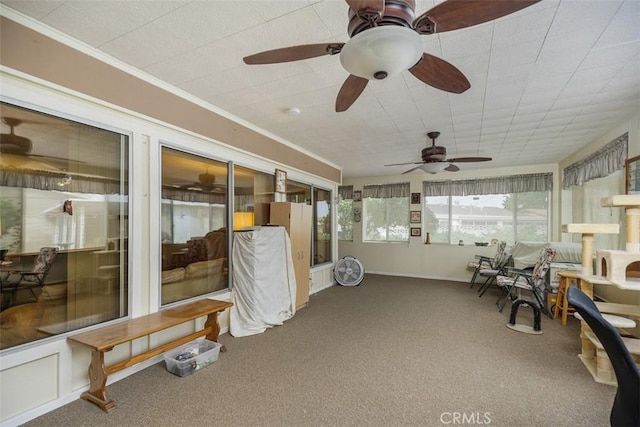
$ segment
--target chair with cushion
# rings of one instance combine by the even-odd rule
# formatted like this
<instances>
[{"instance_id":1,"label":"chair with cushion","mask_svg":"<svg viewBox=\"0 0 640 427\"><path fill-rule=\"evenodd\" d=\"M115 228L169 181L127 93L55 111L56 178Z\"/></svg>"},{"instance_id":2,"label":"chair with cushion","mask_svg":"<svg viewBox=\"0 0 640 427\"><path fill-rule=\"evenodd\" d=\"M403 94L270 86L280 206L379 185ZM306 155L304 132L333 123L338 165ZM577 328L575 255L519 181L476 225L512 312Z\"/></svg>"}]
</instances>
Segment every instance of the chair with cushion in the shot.
<instances>
[{"instance_id":1,"label":"chair with cushion","mask_svg":"<svg viewBox=\"0 0 640 427\"><path fill-rule=\"evenodd\" d=\"M496 254L492 257L477 255L475 260L468 263L468 268L474 268L474 272L470 282L472 289L481 270L486 269L496 269L498 265L501 261L505 252L506 245L506 241L500 241L497 245Z\"/></svg>"},{"instance_id":2,"label":"chair with cushion","mask_svg":"<svg viewBox=\"0 0 640 427\"><path fill-rule=\"evenodd\" d=\"M571 286L568 290L568 301L590 327L601 343L610 360L617 380L618 386L610 416L611 426L640 426L640 371L633 358L623 341L619 333L610 323L605 320L592 300L583 292L577 288Z\"/></svg>"},{"instance_id":3,"label":"chair with cushion","mask_svg":"<svg viewBox=\"0 0 640 427\"><path fill-rule=\"evenodd\" d=\"M511 255L505 253L499 263L494 267L486 269L481 269L478 276L486 278L482 286L478 289L479 297L482 297L487 290L493 285L496 284L496 280L498 276L505 275L507 274L507 270L512 260Z\"/></svg>"},{"instance_id":4,"label":"chair with cushion","mask_svg":"<svg viewBox=\"0 0 640 427\"><path fill-rule=\"evenodd\" d=\"M57 254L58 248L54 247L43 247L37 256L30 271L21 271L10 274L6 279L2 281L1 290L3 296L8 295L5 305L9 306L16 303L16 294L22 290L28 290L33 297L33 301L37 301L38 297L36 290L41 290L43 286L52 264ZM4 305L2 308L6 308Z\"/></svg>"},{"instance_id":5,"label":"chair with cushion","mask_svg":"<svg viewBox=\"0 0 640 427\"><path fill-rule=\"evenodd\" d=\"M550 314L544 302L545 277L550 267L550 263L554 259L556 251L549 247L543 247L540 251L539 255L532 272L527 270L513 269L509 269L510 276L505 276L501 275L496 278L498 286L502 289L501 294L496 302L500 311L502 311L507 301L514 301L520 297L523 290L528 291L533 295L534 299L528 302L535 305L546 314Z\"/></svg>"}]
</instances>

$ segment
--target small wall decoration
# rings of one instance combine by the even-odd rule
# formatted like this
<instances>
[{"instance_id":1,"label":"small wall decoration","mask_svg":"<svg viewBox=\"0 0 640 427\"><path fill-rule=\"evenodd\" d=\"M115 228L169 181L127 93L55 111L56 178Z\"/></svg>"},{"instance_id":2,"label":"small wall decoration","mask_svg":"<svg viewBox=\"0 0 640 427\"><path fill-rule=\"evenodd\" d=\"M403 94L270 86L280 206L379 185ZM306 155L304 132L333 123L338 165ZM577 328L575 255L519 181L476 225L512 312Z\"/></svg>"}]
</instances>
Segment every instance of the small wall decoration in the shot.
<instances>
[{"instance_id":1,"label":"small wall decoration","mask_svg":"<svg viewBox=\"0 0 640 427\"><path fill-rule=\"evenodd\" d=\"M286 193L286 188L287 172L283 170L277 169L276 168L275 175L275 191L281 193Z\"/></svg>"},{"instance_id":2,"label":"small wall decoration","mask_svg":"<svg viewBox=\"0 0 640 427\"><path fill-rule=\"evenodd\" d=\"M362 200L362 192L359 190L357 190L353 192L353 201L356 202L361 202Z\"/></svg>"},{"instance_id":3,"label":"small wall decoration","mask_svg":"<svg viewBox=\"0 0 640 427\"><path fill-rule=\"evenodd\" d=\"M73 214L72 209L72 201L70 200L66 200L63 205L63 212L68 214L71 215Z\"/></svg>"},{"instance_id":4,"label":"small wall decoration","mask_svg":"<svg viewBox=\"0 0 640 427\"><path fill-rule=\"evenodd\" d=\"M353 210L353 221L357 223L359 223L361 220L361 214L362 216L361 209L358 207L354 207Z\"/></svg>"},{"instance_id":5,"label":"small wall decoration","mask_svg":"<svg viewBox=\"0 0 640 427\"><path fill-rule=\"evenodd\" d=\"M625 194L640 194L640 156L639 156L626 160L625 165L625 185Z\"/></svg>"},{"instance_id":6,"label":"small wall decoration","mask_svg":"<svg viewBox=\"0 0 640 427\"><path fill-rule=\"evenodd\" d=\"M411 227L410 230L410 235L413 237L420 237L421 235L421 228L419 227Z\"/></svg>"},{"instance_id":7,"label":"small wall decoration","mask_svg":"<svg viewBox=\"0 0 640 427\"><path fill-rule=\"evenodd\" d=\"M410 223L421 223L421 211L410 211Z\"/></svg>"},{"instance_id":8,"label":"small wall decoration","mask_svg":"<svg viewBox=\"0 0 640 427\"><path fill-rule=\"evenodd\" d=\"M411 204L420 204L421 193L411 193Z\"/></svg>"}]
</instances>

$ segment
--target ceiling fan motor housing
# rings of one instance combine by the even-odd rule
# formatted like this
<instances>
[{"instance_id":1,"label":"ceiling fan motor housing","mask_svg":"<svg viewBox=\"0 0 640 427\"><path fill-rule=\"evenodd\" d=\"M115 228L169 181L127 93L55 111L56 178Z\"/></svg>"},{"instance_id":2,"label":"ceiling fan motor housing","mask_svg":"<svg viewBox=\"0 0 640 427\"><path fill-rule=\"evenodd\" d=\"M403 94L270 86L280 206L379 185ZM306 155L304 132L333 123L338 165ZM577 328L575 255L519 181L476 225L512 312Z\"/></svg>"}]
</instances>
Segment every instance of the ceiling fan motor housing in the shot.
<instances>
[{"instance_id":1,"label":"ceiling fan motor housing","mask_svg":"<svg viewBox=\"0 0 640 427\"><path fill-rule=\"evenodd\" d=\"M30 153L32 148L32 142L27 138L18 135L12 134L2 134L0 142L0 152L6 154L25 155Z\"/></svg>"},{"instance_id":2,"label":"ceiling fan motor housing","mask_svg":"<svg viewBox=\"0 0 640 427\"><path fill-rule=\"evenodd\" d=\"M3 117L2 121L10 127L10 133L4 133L0 135L0 152L6 154L25 155L30 153L32 148L32 142L28 138L17 135L14 132L14 128L22 123L22 120L15 118L7 117Z\"/></svg>"},{"instance_id":3,"label":"ceiling fan motor housing","mask_svg":"<svg viewBox=\"0 0 640 427\"><path fill-rule=\"evenodd\" d=\"M348 33L351 38L361 32L376 26L389 25L402 26L408 28L412 28L412 24L415 19L415 0L385 0L384 14L376 20L371 20L363 19L362 12L360 16L350 8L348 11L349 22L348 27Z\"/></svg>"},{"instance_id":4,"label":"ceiling fan motor housing","mask_svg":"<svg viewBox=\"0 0 640 427\"><path fill-rule=\"evenodd\" d=\"M421 156L423 161L425 162L442 161L446 159L446 148L442 146L437 146L433 145L435 146L430 146L422 149Z\"/></svg>"}]
</instances>

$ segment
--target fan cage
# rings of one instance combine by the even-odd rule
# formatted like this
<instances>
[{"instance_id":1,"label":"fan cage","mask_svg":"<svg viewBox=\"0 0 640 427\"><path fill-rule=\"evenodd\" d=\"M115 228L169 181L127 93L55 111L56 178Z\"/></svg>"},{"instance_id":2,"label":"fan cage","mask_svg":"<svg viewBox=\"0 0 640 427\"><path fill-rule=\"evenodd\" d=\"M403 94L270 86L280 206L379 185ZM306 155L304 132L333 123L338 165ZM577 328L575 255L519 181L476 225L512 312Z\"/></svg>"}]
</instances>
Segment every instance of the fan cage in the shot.
<instances>
[{"instance_id":1,"label":"fan cage","mask_svg":"<svg viewBox=\"0 0 640 427\"><path fill-rule=\"evenodd\" d=\"M365 271L364 267L360 261L354 257L350 256L346 256L338 261L334 269L334 277L337 282L338 283L343 286L357 286L363 281Z\"/></svg>"}]
</instances>

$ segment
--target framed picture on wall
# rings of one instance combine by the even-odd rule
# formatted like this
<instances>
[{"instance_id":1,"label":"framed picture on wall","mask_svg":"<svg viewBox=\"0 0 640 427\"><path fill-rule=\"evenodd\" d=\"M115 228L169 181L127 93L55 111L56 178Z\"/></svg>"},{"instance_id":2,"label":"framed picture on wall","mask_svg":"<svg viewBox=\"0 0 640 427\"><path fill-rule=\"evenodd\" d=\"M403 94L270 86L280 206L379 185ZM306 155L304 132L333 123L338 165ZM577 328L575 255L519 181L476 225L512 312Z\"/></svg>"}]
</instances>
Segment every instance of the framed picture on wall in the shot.
<instances>
[{"instance_id":1,"label":"framed picture on wall","mask_svg":"<svg viewBox=\"0 0 640 427\"><path fill-rule=\"evenodd\" d=\"M411 227L410 229L410 233L411 237L420 237L421 235L421 228L419 227Z\"/></svg>"},{"instance_id":2,"label":"framed picture on wall","mask_svg":"<svg viewBox=\"0 0 640 427\"><path fill-rule=\"evenodd\" d=\"M357 190L353 192L353 201L356 202L361 202L362 200L362 192L359 190Z\"/></svg>"},{"instance_id":3,"label":"framed picture on wall","mask_svg":"<svg viewBox=\"0 0 640 427\"><path fill-rule=\"evenodd\" d=\"M640 155L626 160L625 165L625 194L640 194Z\"/></svg>"},{"instance_id":4,"label":"framed picture on wall","mask_svg":"<svg viewBox=\"0 0 640 427\"><path fill-rule=\"evenodd\" d=\"M286 188L287 172L283 170L277 169L276 168L275 175L275 191L281 193L286 193Z\"/></svg>"},{"instance_id":5,"label":"framed picture on wall","mask_svg":"<svg viewBox=\"0 0 640 427\"><path fill-rule=\"evenodd\" d=\"M421 223L421 211L410 211L410 223Z\"/></svg>"},{"instance_id":6,"label":"framed picture on wall","mask_svg":"<svg viewBox=\"0 0 640 427\"><path fill-rule=\"evenodd\" d=\"M421 194L419 193L411 193L411 204L420 204L420 198Z\"/></svg>"}]
</instances>

